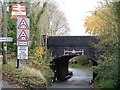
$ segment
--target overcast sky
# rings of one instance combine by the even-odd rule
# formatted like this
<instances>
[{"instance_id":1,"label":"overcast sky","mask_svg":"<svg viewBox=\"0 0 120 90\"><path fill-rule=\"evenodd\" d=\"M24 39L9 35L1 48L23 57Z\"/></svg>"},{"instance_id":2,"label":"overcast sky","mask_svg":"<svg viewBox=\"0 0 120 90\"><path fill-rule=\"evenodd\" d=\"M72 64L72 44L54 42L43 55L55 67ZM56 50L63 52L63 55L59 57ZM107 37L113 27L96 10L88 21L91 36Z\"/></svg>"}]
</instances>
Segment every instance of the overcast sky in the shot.
<instances>
[{"instance_id":1,"label":"overcast sky","mask_svg":"<svg viewBox=\"0 0 120 90\"><path fill-rule=\"evenodd\" d=\"M89 15L90 15L90 11L93 11L95 8L96 7L100 4L98 2L101 0L56 0L60 5L59 4L60 9L62 9L65 14L66 17L69 23L70 27L70 33L68 33L72 36L77 36L90 35L86 33L85 34L84 21L85 17Z\"/></svg>"},{"instance_id":2,"label":"overcast sky","mask_svg":"<svg viewBox=\"0 0 120 90\"><path fill-rule=\"evenodd\" d=\"M101 0L52 0L55 1L59 4L59 8L64 12L69 24L70 28L70 30L69 35L73 36L77 36L90 35L86 33L85 32L84 23L85 17L90 15L90 11L92 11L98 6L100 1L103 1Z\"/></svg>"}]
</instances>

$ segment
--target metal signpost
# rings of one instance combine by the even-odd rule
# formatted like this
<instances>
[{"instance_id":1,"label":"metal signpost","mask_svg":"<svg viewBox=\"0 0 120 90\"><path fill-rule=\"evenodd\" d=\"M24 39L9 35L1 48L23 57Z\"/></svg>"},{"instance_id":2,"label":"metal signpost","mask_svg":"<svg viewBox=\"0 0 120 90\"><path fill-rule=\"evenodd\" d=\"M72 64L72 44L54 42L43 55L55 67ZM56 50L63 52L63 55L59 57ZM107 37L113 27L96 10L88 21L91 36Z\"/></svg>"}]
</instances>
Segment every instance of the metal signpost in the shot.
<instances>
[{"instance_id":1,"label":"metal signpost","mask_svg":"<svg viewBox=\"0 0 120 90\"><path fill-rule=\"evenodd\" d=\"M26 4L12 4L12 15L11 17L15 19L19 19L17 21L17 44L18 48L17 51L18 49L17 54L18 54L17 59L18 59L17 61L18 63L17 64L19 68L19 62L18 62L20 58L21 59L28 59L28 49L30 38L29 40L30 36L29 38L30 34L29 35L30 28L29 30L30 24L29 25L30 21L29 18L26 18ZM3 22L3 27L4 29L2 33L1 30L2 32L1 27L0 25L0 43L2 42L3 43L2 46L3 60L3 64L6 64L7 47L6 42L12 42L13 40L13 38L9 37L7 37L7 9L6 5L7 7L7 3L8 2L4 1L2 6L1 0L0 1L0 24L1 26L2 24L1 22L3 18L3 20L4 24ZM2 10L3 8L3 12L2 14ZM1 16L3 15L4 17Z\"/></svg>"},{"instance_id":2,"label":"metal signpost","mask_svg":"<svg viewBox=\"0 0 120 90\"><path fill-rule=\"evenodd\" d=\"M30 19L28 18L26 18L26 4L12 4L12 16L11 17L15 19L17 19L17 47L18 45L17 50L17 68L19 68L19 60L21 59L25 60L25 63L27 58L28 60L28 49L30 38L29 40L30 36L30 31L29 33L30 29Z\"/></svg>"}]
</instances>

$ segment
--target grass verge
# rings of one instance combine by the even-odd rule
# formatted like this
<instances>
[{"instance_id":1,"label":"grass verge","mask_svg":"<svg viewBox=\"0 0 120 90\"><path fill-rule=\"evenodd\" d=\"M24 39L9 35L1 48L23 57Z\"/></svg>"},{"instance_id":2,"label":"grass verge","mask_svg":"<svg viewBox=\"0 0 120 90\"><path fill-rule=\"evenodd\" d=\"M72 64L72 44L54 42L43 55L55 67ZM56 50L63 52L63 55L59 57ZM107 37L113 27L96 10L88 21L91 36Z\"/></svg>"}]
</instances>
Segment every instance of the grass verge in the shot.
<instances>
[{"instance_id":1,"label":"grass verge","mask_svg":"<svg viewBox=\"0 0 120 90\"><path fill-rule=\"evenodd\" d=\"M45 88L49 85L50 81L49 82L48 84L47 78L50 78L46 76L50 75L49 74L46 69L44 72L44 75L42 70L41 72L40 68L39 70L33 67L27 66L26 65L26 69L23 64L20 64L20 68L18 69L16 69L16 63L13 59L12 61L8 61L8 64L2 66L4 67L2 67L3 73L2 71L3 75L3 80L7 81L8 82L10 83L8 84L13 84L17 86L17 87L28 88L40 88L38 87L43 88ZM45 76L44 77L45 71L47 75Z\"/></svg>"},{"instance_id":2,"label":"grass verge","mask_svg":"<svg viewBox=\"0 0 120 90\"><path fill-rule=\"evenodd\" d=\"M73 68L84 69L92 70L92 67L88 65L83 66L78 64L69 64L69 68Z\"/></svg>"}]
</instances>

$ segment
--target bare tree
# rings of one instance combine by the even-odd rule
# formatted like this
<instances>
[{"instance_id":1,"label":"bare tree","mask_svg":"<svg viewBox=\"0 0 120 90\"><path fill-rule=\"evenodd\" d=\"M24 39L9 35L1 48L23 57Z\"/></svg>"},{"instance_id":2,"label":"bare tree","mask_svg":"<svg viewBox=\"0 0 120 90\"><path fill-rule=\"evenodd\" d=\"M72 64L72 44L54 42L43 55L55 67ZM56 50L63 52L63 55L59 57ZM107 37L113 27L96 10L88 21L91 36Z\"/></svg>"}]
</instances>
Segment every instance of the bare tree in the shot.
<instances>
[{"instance_id":1,"label":"bare tree","mask_svg":"<svg viewBox=\"0 0 120 90\"><path fill-rule=\"evenodd\" d=\"M49 2L46 7L44 14L41 16L40 23L40 28L42 32L40 33L43 34L51 36L59 36L68 35L69 29L69 27L66 19L63 12L58 9L57 4L53 2Z\"/></svg>"}]
</instances>

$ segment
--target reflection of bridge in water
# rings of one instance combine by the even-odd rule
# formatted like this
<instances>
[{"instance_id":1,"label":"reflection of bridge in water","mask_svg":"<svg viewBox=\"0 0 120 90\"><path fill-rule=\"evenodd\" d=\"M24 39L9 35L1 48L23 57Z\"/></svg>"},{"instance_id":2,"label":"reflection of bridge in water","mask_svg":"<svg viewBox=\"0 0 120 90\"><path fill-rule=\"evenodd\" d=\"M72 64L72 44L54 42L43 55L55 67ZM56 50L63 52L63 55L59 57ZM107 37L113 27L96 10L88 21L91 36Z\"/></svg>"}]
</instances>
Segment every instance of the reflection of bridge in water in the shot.
<instances>
[{"instance_id":1,"label":"reflection of bridge in water","mask_svg":"<svg viewBox=\"0 0 120 90\"><path fill-rule=\"evenodd\" d=\"M97 43L97 41L96 37L92 36L53 36L52 38L52 36L47 38L47 46L51 53L52 53L53 57L56 57L52 60L54 61L51 61L52 67L53 68L55 72L55 76L56 76L58 80L64 80L69 78L70 76L71 78L72 73L68 71L68 63L71 58L81 55L85 55L92 61L94 65L97 64L96 59L96 51L92 44L95 43Z\"/></svg>"}]
</instances>

